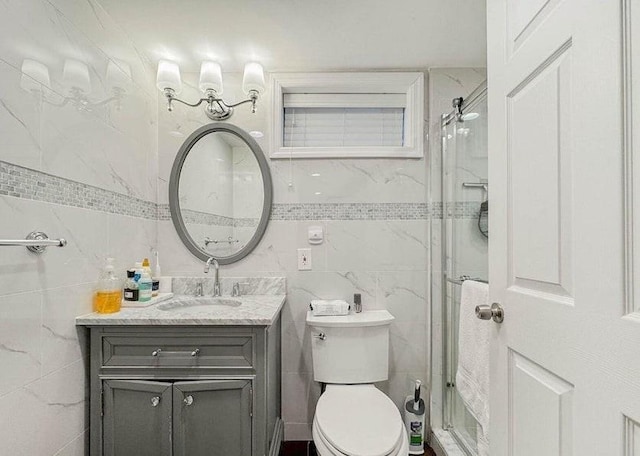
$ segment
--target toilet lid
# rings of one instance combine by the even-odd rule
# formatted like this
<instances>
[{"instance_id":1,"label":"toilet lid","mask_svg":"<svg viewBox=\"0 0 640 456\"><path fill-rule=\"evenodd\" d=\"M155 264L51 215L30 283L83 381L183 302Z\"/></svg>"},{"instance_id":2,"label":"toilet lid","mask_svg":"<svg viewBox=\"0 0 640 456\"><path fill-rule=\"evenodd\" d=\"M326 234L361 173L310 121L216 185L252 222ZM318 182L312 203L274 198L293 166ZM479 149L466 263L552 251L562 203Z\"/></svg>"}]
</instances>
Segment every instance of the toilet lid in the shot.
<instances>
[{"instance_id":1,"label":"toilet lid","mask_svg":"<svg viewBox=\"0 0 640 456\"><path fill-rule=\"evenodd\" d=\"M329 443L342 453L351 456L385 456L393 452L400 441L402 429L402 421L397 407L387 396L372 385L329 385L318 401L315 416L318 428Z\"/></svg>"}]
</instances>

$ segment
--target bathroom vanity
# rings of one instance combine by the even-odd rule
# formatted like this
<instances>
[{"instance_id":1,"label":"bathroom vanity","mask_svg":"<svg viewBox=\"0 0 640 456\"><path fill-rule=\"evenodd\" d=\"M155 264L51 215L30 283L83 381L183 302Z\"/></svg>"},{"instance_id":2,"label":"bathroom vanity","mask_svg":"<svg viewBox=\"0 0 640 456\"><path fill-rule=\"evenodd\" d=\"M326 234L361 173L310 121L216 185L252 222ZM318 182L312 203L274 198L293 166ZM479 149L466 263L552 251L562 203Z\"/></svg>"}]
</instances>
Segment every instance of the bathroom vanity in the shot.
<instances>
[{"instance_id":1,"label":"bathroom vanity","mask_svg":"<svg viewBox=\"0 0 640 456\"><path fill-rule=\"evenodd\" d=\"M282 422L280 418L280 312L285 300L284 293L226 298L179 296L169 301L146 308L124 308L118 313L105 315L91 314L77 318L76 324L88 328L90 344L90 384L91 456L120 456L196 456L200 455L277 456L282 439Z\"/></svg>"}]
</instances>

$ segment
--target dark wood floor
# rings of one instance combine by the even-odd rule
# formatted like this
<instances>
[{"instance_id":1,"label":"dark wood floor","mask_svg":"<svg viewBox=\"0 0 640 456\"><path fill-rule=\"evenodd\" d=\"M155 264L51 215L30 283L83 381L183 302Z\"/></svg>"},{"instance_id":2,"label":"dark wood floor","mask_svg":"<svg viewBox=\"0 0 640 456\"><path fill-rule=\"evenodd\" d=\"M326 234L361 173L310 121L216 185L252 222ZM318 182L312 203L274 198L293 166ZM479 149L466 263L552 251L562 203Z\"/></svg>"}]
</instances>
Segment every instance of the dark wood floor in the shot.
<instances>
[{"instance_id":1,"label":"dark wood floor","mask_svg":"<svg viewBox=\"0 0 640 456\"><path fill-rule=\"evenodd\" d=\"M309 441L287 441L289 442L284 442L280 452L280 456L317 456L316 450L313 442ZM434 451L429 447L425 445L425 451L424 456L436 456Z\"/></svg>"}]
</instances>

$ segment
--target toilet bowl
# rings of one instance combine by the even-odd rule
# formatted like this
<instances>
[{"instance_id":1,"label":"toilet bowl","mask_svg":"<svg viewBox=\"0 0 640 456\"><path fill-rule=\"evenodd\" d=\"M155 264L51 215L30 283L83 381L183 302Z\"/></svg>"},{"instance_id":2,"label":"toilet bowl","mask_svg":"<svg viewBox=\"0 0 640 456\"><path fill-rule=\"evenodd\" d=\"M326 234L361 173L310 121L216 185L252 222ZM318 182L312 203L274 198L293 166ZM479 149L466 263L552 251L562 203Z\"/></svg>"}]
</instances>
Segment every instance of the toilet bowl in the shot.
<instances>
[{"instance_id":1,"label":"toilet bowl","mask_svg":"<svg viewBox=\"0 0 640 456\"><path fill-rule=\"evenodd\" d=\"M408 438L399 410L390 398L375 387L372 383L388 380L389 325L395 319L387 310L375 310L341 316L315 316L311 311L307 315L307 324L311 329L311 343L313 362L314 380L326 384L326 389L317 402L313 423L312 434L319 456L407 456L409 449Z\"/></svg>"},{"instance_id":2,"label":"toilet bowl","mask_svg":"<svg viewBox=\"0 0 640 456\"><path fill-rule=\"evenodd\" d=\"M327 385L326 390L320 398L316 407L312 432L315 445L320 456L406 456L408 452L408 440L399 411L390 399L373 385L367 384L357 385Z\"/></svg>"}]
</instances>

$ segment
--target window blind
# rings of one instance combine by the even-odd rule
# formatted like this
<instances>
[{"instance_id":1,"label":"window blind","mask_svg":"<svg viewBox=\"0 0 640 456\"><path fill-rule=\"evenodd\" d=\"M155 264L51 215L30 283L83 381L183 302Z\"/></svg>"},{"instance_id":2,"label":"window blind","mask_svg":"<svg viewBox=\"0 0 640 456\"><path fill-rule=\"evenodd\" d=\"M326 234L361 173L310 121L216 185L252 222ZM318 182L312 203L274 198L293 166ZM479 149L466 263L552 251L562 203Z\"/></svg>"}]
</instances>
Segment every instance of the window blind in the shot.
<instances>
[{"instance_id":1,"label":"window blind","mask_svg":"<svg viewBox=\"0 0 640 456\"><path fill-rule=\"evenodd\" d=\"M406 98L404 94L288 94L284 95L284 117L283 146L288 147L360 147L373 146L402 147L404 143L404 119Z\"/></svg>"}]
</instances>

